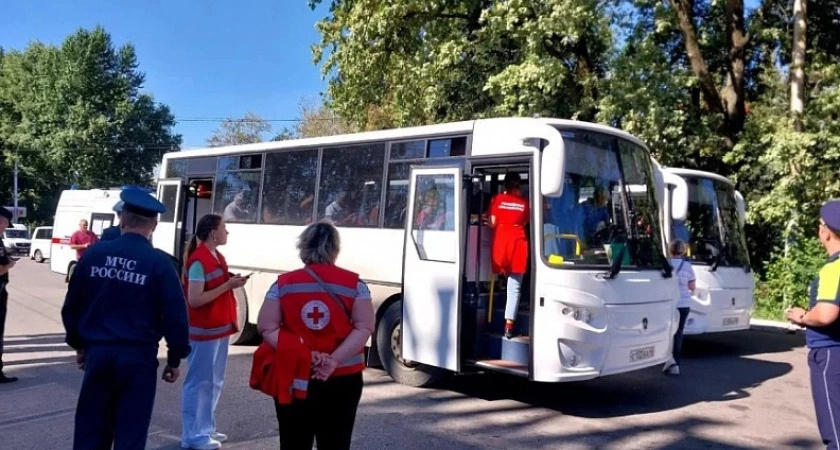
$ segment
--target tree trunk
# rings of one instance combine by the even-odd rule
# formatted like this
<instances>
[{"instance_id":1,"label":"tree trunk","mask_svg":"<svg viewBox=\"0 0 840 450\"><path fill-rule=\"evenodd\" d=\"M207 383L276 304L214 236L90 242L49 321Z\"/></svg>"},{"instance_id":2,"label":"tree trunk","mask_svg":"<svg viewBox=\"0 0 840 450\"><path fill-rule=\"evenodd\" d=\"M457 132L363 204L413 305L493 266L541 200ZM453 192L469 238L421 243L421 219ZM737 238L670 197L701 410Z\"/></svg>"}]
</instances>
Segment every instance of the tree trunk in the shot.
<instances>
[{"instance_id":1,"label":"tree trunk","mask_svg":"<svg viewBox=\"0 0 840 450\"><path fill-rule=\"evenodd\" d=\"M794 123L794 127L796 131L803 131L802 116L804 114L805 90L805 76L804 69L806 53L807 0L794 0L794 5L793 36L790 90L791 95L790 102L790 110Z\"/></svg>"},{"instance_id":2,"label":"tree trunk","mask_svg":"<svg viewBox=\"0 0 840 450\"><path fill-rule=\"evenodd\" d=\"M743 0L725 0L726 27L729 38L728 62L725 86L719 91L701 53L693 19L693 0L669 0L675 10L684 39L685 47L693 72L698 78L703 97L710 111L722 115L724 124L719 131L724 139L728 150L733 148L737 142L738 136L743 129L746 117L744 87L745 50L748 39L745 28Z\"/></svg>"}]
</instances>

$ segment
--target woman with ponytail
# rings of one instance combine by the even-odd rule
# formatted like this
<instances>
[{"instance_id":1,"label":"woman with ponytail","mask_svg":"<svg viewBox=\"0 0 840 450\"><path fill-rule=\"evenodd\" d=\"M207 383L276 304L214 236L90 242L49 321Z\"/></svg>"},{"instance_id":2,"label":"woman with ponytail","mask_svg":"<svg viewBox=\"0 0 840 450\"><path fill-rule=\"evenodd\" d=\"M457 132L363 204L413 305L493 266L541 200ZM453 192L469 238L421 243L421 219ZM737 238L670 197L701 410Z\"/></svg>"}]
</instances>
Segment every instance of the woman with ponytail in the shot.
<instances>
[{"instance_id":1,"label":"woman with ponytail","mask_svg":"<svg viewBox=\"0 0 840 450\"><path fill-rule=\"evenodd\" d=\"M218 449L228 437L216 430L214 415L224 381L230 335L238 331L236 305L233 290L246 284L247 277L230 276L225 259L216 247L226 244L228 234L223 217L208 213L199 220L196 231L185 252L184 279L190 322L190 342L192 350L188 358L188 371L184 382L182 396L182 447L197 449Z\"/></svg>"}]
</instances>

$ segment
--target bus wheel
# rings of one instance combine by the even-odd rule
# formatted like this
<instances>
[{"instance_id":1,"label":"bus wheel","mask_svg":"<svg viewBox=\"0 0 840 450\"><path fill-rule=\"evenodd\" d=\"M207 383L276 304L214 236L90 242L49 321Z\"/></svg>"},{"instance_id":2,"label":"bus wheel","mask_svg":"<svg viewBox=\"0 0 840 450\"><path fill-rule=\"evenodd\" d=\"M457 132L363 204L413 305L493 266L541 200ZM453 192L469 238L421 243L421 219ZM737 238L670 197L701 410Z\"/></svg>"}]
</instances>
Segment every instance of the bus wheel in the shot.
<instances>
[{"instance_id":1,"label":"bus wheel","mask_svg":"<svg viewBox=\"0 0 840 450\"><path fill-rule=\"evenodd\" d=\"M397 383L415 387L424 387L432 385L447 377L449 372L443 369L417 363L410 363L403 360L401 356L402 332L401 322L402 318L402 303L398 301L390 305L380 321L377 331L377 350L384 369Z\"/></svg>"},{"instance_id":2,"label":"bus wheel","mask_svg":"<svg viewBox=\"0 0 840 450\"><path fill-rule=\"evenodd\" d=\"M246 345L257 340L259 334L255 325L248 322L247 297L243 288L239 288L234 291L234 295L237 305L237 323L239 331L230 336L230 345Z\"/></svg>"}]
</instances>

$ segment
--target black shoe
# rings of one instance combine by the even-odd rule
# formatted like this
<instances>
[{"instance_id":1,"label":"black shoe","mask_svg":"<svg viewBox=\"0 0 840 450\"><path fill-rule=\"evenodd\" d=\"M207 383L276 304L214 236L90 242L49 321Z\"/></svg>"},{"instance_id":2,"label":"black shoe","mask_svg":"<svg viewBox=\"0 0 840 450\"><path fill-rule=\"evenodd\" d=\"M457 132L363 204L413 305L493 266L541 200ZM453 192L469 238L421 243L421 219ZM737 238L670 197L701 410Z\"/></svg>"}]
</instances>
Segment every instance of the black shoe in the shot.
<instances>
[{"instance_id":1,"label":"black shoe","mask_svg":"<svg viewBox=\"0 0 840 450\"><path fill-rule=\"evenodd\" d=\"M512 339L512 338L514 335L513 329L511 328L506 328L504 332L504 337L507 339Z\"/></svg>"},{"instance_id":2,"label":"black shoe","mask_svg":"<svg viewBox=\"0 0 840 450\"><path fill-rule=\"evenodd\" d=\"M0 383L9 383L13 382L18 381L18 377L11 377L7 376L4 374L0 373Z\"/></svg>"}]
</instances>

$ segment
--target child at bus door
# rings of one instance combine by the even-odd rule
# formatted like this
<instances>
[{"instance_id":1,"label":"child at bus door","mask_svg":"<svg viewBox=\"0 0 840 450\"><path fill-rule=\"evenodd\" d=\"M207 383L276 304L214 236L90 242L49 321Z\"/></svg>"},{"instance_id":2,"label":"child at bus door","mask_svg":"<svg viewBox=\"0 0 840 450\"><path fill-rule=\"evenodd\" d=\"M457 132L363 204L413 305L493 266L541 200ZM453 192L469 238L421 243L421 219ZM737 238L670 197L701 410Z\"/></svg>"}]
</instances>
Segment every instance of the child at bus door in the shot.
<instances>
[{"instance_id":1,"label":"child at bus door","mask_svg":"<svg viewBox=\"0 0 840 450\"><path fill-rule=\"evenodd\" d=\"M521 285L528 260L528 244L526 234L526 226L530 214L527 199L523 197L520 189L521 179L518 173L511 172L506 174L504 180L505 190L492 199L490 209L490 226L494 231L491 251L493 272L507 276L507 297L505 309L505 319L504 336L509 339L513 337L515 323L519 302Z\"/></svg>"}]
</instances>

